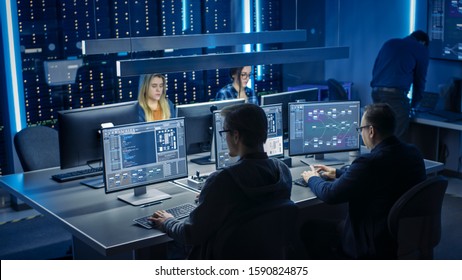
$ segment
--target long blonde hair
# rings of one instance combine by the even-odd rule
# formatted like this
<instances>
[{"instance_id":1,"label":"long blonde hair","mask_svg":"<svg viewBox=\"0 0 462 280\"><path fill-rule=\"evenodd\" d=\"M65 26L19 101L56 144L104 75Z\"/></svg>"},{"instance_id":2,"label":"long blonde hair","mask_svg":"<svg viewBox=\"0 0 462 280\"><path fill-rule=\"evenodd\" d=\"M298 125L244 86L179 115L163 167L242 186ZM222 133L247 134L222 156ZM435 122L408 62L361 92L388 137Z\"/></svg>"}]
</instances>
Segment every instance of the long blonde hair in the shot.
<instances>
[{"instance_id":1,"label":"long blonde hair","mask_svg":"<svg viewBox=\"0 0 462 280\"><path fill-rule=\"evenodd\" d=\"M150 82L152 78L157 77L162 79L163 83L163 91L160 100L158 101L158 105L162 110L162 119L169 119L171 116L170 107L166 95L166 79L164 75L158 74L145 74L143 80L141 88L140 86L140 91L138 97L138 101L144 112L146 117L146 121L153 121L153 111L149 108L147 100L147 94L150 86Z\"/></svg>"}]
</instances>

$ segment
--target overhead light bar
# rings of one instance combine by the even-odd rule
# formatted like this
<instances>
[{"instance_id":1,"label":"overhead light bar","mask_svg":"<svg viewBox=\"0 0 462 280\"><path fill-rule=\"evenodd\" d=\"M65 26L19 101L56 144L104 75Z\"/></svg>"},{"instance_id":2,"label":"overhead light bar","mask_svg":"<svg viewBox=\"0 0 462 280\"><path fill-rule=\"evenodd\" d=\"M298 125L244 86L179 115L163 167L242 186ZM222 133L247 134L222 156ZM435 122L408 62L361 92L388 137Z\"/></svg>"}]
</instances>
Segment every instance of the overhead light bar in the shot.
<instances>
[{"instance_id":1,"label":"overhead light bar","mask_svg":"<svg viewBox=\"0 0 462 280\"><path fill-rule=\"evenodd\" d=\"M416 9L416 2L415 0L411 0L410 3L410 13L409 20L410 18L409 29L409 34L415 31L415 27Z\"/></svg>"},{"instance_id":2,"label":"overhead light bar","mask_svg":"<svg viewBox=\"0 0 462 280\"><path fill-rule=\"evenodd\" d=\"M294 49L272 50L258 52L244 53L236 53L214 54L166 57L152 58L129 60L121 60L116 62L116 69L118 77L135 76L152 73L169 73L189 71L210 70L214 69L238 67L244 65L259 65L296 63L334 59L349 58L349 47L324 47L322 48L304 48Z\"/></svg>"},{"instance_id":3,"label":"overhead light bar","mask_svg":"<svg viewBox=\"0 0 462 280\"><path fill-rule=\"evenodd\" d=\"M127 52L131 52L152 51L170 49L184 49L229 46L260 43L261 44L282 43L302 41L306 41L306 30L299 30L275 31L268 31L248 33L227 33L205 34L184 35L164 36L140 37L90 40L82 40L82 55L88 55Z\"/></svg>"}]
</instances>

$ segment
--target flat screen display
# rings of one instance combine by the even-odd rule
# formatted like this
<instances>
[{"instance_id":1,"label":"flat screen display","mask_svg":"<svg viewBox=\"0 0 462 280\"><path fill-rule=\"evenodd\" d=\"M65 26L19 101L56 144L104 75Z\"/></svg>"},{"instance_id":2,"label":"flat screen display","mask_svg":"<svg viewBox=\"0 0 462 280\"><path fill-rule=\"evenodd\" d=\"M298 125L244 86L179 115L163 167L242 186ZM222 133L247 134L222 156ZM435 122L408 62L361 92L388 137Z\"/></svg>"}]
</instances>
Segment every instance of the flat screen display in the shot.
<instances>
[{"instance_id":1,"label":"flat screen display","mask_svg":"<svg viewBox=\"0 0 462 280\"><path fill-rule=\"evenodd\" d=\"M140 187L161 182L187 177L188 173L185 142L185 133L184 118L175 118L167 120L134 124L107 128L103 130L104 179L105 183L105 189L107 193ZM149 202L151 198L147 195L140 204ZM129 194L132 199L136 199L136 194L133 195Z\"/></svg>"},{"instance_id":2,"label":"flat screen display","mask_svg":"<svg viewBox=\"0 0 462 280\"><path fill-rule=\"evenodd\" d=\"M288 118L285 116L288 116L288 104L292 102L299 102L318 101L318 88L311 88L309 89L303 89L301 90L277 93L266 95L261 96L261 105L282 104L282 113L284 117L283 122L283 129L284 137L287 138L288 128Z\"/></svg>"},{"instance_id":3,"label":"flat screen display","mask_svg":"<svg viewBox=\"0 0 462 280\"><path fill-rule=\"evenodd\" d=\"M212 139L212 133L213 111L222 109L226 106L244 103L245 99L230 99L232 100L215 101L178 105L176 107L177 117L185 117L186 133L186 149L188 155L204 152L211 151Z\"/></svg>"},{"instance_id":4,"label":"flat screen display","mask_svg":"<svg viewBox=\"0 0 462 280\"><path fill-rule=\"evenodd\" d=\"M354 151L360 149L360 136L356 130L360 123L360 101L345 101L341 102L324 102L302 103L289 103L289 155L310 155L332 153L347 151Z\"/></svg>"},{"instance_id":5,"label":"flat screen display","mask_svg":"<svg viewBox=\"0 0 462 280\"><path fill-rule=\"evenodd\" d=\"M134 123L138 122L138 114L137 101L121 103L60 111L58 113L58 126L59 140L60 160L61 168L63 169L94 164L102 162L101 129L103 124L120 125Z\"/></svg>"},{"instance_id":6,"label":"flat screen display","mask_svg":"<svg viewBox=\"0 0 462 280\"><path fill-rule=\"evenodd\" d=\"M462 1L446 0L430 0L428 3L428 15L427 19L428 33L430 41L429 48L430 57L433 58L462 61Z\"/></svg>"},{"instance_id":7,"label":"flat screen display","mask_svg":"<svg viewBox=\"0 0 462 280\"><path fill-rule=\"evenodd\" d=\"M268 122L268 135L267 140L264 145L264 149L269 157L283 157L284 153L283 142L283 130L282 126L283 122L282 104L276 104L274 105L269 105L261 106L266 114ZM215 146L216 169L221 169L234 163L238 160L238 157L229 157L229 151L225 137L220 136L219 131L223 130L223 125L224 119L221 115L221 111L215 111L214 116Z\"/></svg>"}]
</instances>

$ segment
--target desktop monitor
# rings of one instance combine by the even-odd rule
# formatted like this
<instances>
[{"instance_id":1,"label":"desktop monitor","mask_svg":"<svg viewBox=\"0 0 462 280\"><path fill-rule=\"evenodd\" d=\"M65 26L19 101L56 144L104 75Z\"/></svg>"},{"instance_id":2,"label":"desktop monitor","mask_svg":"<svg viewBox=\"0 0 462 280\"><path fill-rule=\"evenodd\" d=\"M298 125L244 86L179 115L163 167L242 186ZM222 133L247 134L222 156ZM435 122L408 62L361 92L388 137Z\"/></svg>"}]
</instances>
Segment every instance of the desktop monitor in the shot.
<instances>
[{"instance_id":1,"label":"desktop monitor","mask_svg":"<svg viewBox=\"0 0 462 280\"><path fill-rule=\"evenodd\" d=\"M288 104L292 102L299 102L318 101L318 88L310 88L308 89L304 89L295 91L291 91L266 95L261 96L261 105L282 104L282 113L284 117L283 120L283 128L284 138L287 139L288 131L288 120L286 116L288 116Z\"/></svg>"},{"instance_id":2,"label":"desktop monitor","mask_svg":"<svg viewBox=\"0 0 462 280\"><path fill-rule=\"evenodd\" d=\"M57 86L61 85L72 84L76 82L77 73L79 68L83 65L83 59L68 59L64 60L54 60L44 61L44 66L46 81L49 86Z\"/></svg>"},{"instance_id":3,"label":"desktop monitor","mask_svg":"<svg viewBox=\"0 0 462 280\"><path fill-rule=\"evenodd\" d=\"M61 111L58 112L60 163L62 169L81 166L99 162L102 160L101 133L102 124L111 123L114 125L120 125L138 122L138 114L137 101L128 102L99 106Z\"/></svg>"},{"instance_id":4,"label":"desktop monitor","mask_svg":"<svg viewBox=\"0 0 462 280\"><path fill-rule=\"evenodd\" d=\"M360 136L355 129L360 126L360 101L343 101L341 102L325 102L289 103L289 156L302 155L314 155L314 159L307 162L314 164L324 164L329 165L340 164L337 160L331 157L324 158L324 154L348 151L358 151L360 148Z\"/></svg>"},{"instance_id":5,"label":"desktop monitor","mask_svg":"<svg viewBox=\"0 0 462 280\"><path fill-rule=\"evenodd\" d=\"M118 195L119 199L133 205L139 205L170 198L171 196L157 189L146 190L146 185L187 177L188 173L185 143L185 124L184 117L158 121L138 123L107 128L102 130L102 136L104 163L104 172L105 192L109 193L129 189L134 189L133 193Z\"/></svg>"},{"instance_id":6,"label":"desktop monitor","mask_svg":"<svg viewBox=\"0 0 462 280\"><path fill-rule=\"evenodd\" d=\"M282 104L276 104L274 105L262 105L261 108L265 111L268 121L267 140L264 145L264 150L269 157L284 157L283 136L283 121L285 117L283 114L283 108Z\"/></svg>"},{"instance_id":7,"label":"desktop monitor","mask_svg":"<svg viewBox=\"0 0 462 280\"><path fill-rule=\"evenodd\" d=\"M212 142L212 123L213 119L212 115L213 111L218 110L230 105L240 104L246 101L243 99L230 99L232 100L214 101L180 105L176 106L177 117L185 117L186 135L186 150L188 155L204 152L211 152ZM214 159L209 155L203 158L195 159L191 160L198 164L214 164Z\"/></svg>"},{"instance_id":8,"label":"desktop monitor","mask_svg":"<svg viewBox=\"0 0 462 280\"><path fill-rule=\"evenodd\" d=\"M283 157L284 153L283 144L283 123L282 104L275 104L273 105L265 105L260 107L265 111L268 122L268 135L267 140L264 145L264 149L269 157ZM223 128L224 119L221 115L221 111L214 111L214 126L215 144L216 170L221 169L234 163L239 159L236 157L230 157L225 136L221 137L219 133Z\"/></svg>"},{"instance_id":9,"label":"desktop monitor","mask_svg":"<svg viewBox=\"0 0 462 280\"><path fill-rule=\"evenodd\" d=\"M215 139L213 148L215 151L214 156L215 154L215 165L217 170L224 168L233 164L239 160L239 157L232 157L229 155L229 151L226 140L225 135L221 136L219 131L223 130L224 118L221 114L221 110L217 110L213 112L213 123L214 139Z\"/></svg>"}]
</instances>

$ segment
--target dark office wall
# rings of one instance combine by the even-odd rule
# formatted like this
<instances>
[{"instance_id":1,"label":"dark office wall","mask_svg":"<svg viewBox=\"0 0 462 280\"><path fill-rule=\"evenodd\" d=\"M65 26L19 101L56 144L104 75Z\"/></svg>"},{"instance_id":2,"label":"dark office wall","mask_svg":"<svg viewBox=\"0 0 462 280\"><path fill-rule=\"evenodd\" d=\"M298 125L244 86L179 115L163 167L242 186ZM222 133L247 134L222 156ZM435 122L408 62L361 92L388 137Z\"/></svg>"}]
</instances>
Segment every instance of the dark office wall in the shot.
<instances>
[{"instance_id":1,"label":"dark office wall","mask_svg":"<svg viewBox=\"0 0 462 280\"><path fill-rule=\"evenodd\" d=\"M299 29L303 29L307 30L307 40L303 42L297 42L284 44L284 48L292 48L325 47L325 1L306 1L286 0L281 6L281 29L286 30ZM287 90L287 87L295 86L303 84L308 84L313 81L321 81L325 79L324 74L324 61L317 61L319 62L298 63L282 65L283 69L283 90Z\"/></svg>"},{"instance_id":2,"label":"dark office wall","mask_svg":"<svg viewBox=\"0 0 462 280\"><path fill-rule=\"evenodd\" d=\"M325 62L326 68L325 74L326 78L332 77L341 80L348 80L354 82L353 89L353 95L361 100L362 104L367 104L371 102L369 85L372 75L372 69L375 58L380 48L385 41L394 37L403 37L409 35L409 16L410 12L409 5L410 1L395 0L379 1L346 0L348 1L326 0L326 26L332 28L326 31L326 42L333 42L338 41L338 45L350 47L350 58ZM462 67L461 62L435 60L431 60L428 71L427 78L426 91L438 91L441 86L449 82L452 77L462 77ZM416 1L416 29L426 30L426 1ZM331 20L337 20L337 17L330 17L329 12L339 10L338 23L332 24Z\"/></svg>"},{"instance_id":3,"label":"dark office wall","mask_svg":"<svg viewBox=\"0 0 462 280\"><path fill-rule=\"evenodd\" d=\"M371 77L372 67L376 56L382 44L391 37L403 37L408 35L409 25L409 10L407 1L398 0L380 1L371 1L349 0L347 1L327 1L326 13L334 10L338 11L338 21L337 26L333 25L334 29L326 31L326 39L332 41L337 40L340 46L350 46L350 58L341 60L329 61L326 62L326 77L353 82L353 96L360 99L363 104L370 103L369 84ZM326 17L326 24L329 26L330 17Z\"/></svg>"}]
</instances>

